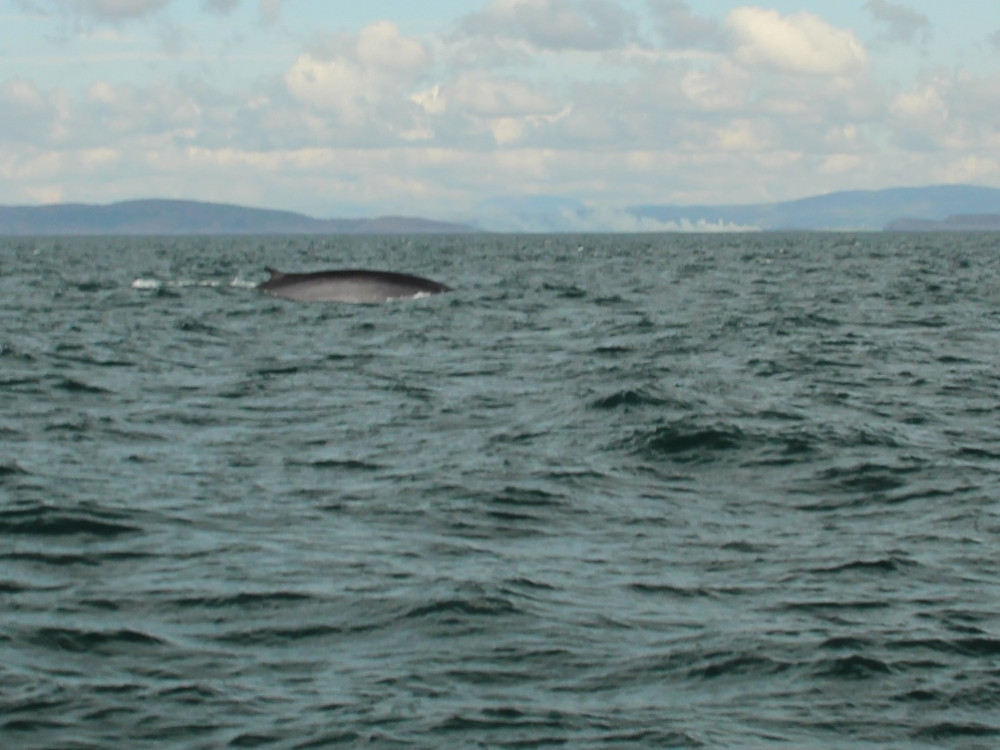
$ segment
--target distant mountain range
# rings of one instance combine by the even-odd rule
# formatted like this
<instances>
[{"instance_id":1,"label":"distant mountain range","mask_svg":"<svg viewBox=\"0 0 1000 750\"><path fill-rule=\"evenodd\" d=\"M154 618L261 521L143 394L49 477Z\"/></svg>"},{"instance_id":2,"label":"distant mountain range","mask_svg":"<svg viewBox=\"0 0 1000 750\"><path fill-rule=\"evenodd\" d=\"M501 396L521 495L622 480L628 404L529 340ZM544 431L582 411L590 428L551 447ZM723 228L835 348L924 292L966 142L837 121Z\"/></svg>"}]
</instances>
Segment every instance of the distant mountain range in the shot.
<instances>
[{"instance_id":1,"label":"distant mountain range","mask_svg":"<svg viewBox=\"0 0 1000 750\"><path fill-rule=\"evenodd\" d=\"M570 197L522 196L489 200L462 223L407 217L383 217L367 219L319 219L293 212L203 202L171 200L134 200L106 205L64 204L29 207L0 207L0 235L64 235L373 234L456 234L482 231L559 232L590 231L706 231L714 230L813 231L1000 231L1000 189L957 185L865 191L844 191L786 202L740 205L646 205L611 211L594 209Z\"/></svg>"},{"instance_id":2,"label":"distant mountain range","mask_svg":"<svg viewBox=\"0 0 1000 750\"><path fill-rule=\"evenodd\" d=\"M450 234L477 231L467 226L418 218L389 216L367 219L318 219L293 212L243 207L234 205L176 200L135 200L103 205L63 204L28 207L0 207L0 235L190 235L251 234L255 235L296 234Z\"/></svg>"},{"instance_id":3,"label":"distant mountain range","mask_svg":"<svg viewBox=\"0 0 1000 750\"><path fill-rule=\"evenodd\" d=\"M765 230L879 230L902 231L955 230L1000 230L1000 190L973 186L951 185L913 188L897 188L869 191L847 191L770 204L715 206L642 206L629 209L629 213L638 218L651 219L662 223L722 225L734 225ZM962 218L976 215L974 221Z\"/></svg>"}]
</instances>

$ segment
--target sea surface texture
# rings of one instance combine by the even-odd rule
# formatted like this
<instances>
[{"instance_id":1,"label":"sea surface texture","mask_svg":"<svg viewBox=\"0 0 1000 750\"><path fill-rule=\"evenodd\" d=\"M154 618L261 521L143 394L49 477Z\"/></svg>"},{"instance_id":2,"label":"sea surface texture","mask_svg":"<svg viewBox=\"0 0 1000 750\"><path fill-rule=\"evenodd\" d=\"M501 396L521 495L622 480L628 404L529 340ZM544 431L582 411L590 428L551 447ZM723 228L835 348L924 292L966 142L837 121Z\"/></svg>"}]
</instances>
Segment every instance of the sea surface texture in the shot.
<instances>
[{"instance_id":1,"label":"sea surface texture","mask_svg":"<svg viewBox=\"0 0 1000 750\"><path fill-rule=\"evenodd\" d=\"M1000 237L993 235L734 234L730 235L66 239L0 240L0 747L20 750L280 748L1000 748ZM266 297L254 289L266 264L289 272L358 266L420 274L455 287L449 294L373 305L303 304Z\"/></svg>"}]
</instances>

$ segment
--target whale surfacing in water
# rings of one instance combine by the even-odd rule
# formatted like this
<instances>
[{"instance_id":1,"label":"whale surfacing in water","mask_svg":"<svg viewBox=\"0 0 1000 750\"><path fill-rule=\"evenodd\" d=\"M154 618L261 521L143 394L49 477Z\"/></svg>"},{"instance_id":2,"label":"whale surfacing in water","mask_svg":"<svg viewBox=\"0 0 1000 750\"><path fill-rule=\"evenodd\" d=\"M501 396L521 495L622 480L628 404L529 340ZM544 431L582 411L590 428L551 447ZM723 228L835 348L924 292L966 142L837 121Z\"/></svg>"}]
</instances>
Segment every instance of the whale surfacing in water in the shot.
<instances>
[{"instance_id":1,"label":"whale surfacing in water","mask_svg":"<svg viewBox=\"0 0 1000 750\"><path fill-rule=\"evenodd\" d=\"M365 303L380 302L395 299L411 298L450 291L451 287L425 278L401 273L356 269L323 271L310 273L284 273L271 268L266 268L271 278L256 287L264 293L281 298L298 301Z\"/></svg>"}]
</instances>

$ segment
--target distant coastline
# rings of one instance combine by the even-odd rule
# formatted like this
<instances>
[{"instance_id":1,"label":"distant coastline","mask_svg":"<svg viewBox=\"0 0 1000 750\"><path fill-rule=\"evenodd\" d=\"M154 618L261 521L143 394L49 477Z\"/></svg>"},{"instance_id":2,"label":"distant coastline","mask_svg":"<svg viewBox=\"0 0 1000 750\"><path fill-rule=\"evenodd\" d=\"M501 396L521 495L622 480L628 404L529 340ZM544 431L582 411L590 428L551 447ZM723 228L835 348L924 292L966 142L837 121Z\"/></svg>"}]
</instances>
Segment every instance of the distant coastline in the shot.
<instances>
[{"instance_id":1,"label":"distant coastline","mask_svg":"<svg viewBox=\"0 0 1000 750\"><path fill-rule=\"evenodd\" d=\"M904 218L893 221L886 227L886 231L913 232L989 232L1000 231L1000 214L975 214L971 215L954 215L942 220L929 220Z\"/></svg>"},{"instance_id":2,"label":"distant coastline","mask_svg":"<svg viewBox=\"0 0 1000 750\"><path fill-rule=\"evenodd\" d=\"M357 219L318 219L294 212L194 201L152 199L120 202L106 205L66 204L0 207L0 235L15 236L124 235L272 235L443 234L460 234L478 231L468 226L413 217L388 216Z\"/></svg>"},{"instance_id":3,"label":"distant coastline","mask_svg":"<svg viewBox=\"0 0 1000 750\"><path fill-rule=\"evenodd\" d=\"M141 235L373 235L435 234L448 235L482 232L536 232L543 233L606 232L797 231L1000 232L1000 189L965 185L948 185L866 191L844 191L778 203L735 205L685 205L653 204L606 211L592 208L573 198L548 196L521 196L487 201L466 220L451 221L399 216L347 219L321 219L294 212L210 202L158 199L126 201L104 205L74 204L0 207L0 236Z\"/></svg>"}]
</instances>

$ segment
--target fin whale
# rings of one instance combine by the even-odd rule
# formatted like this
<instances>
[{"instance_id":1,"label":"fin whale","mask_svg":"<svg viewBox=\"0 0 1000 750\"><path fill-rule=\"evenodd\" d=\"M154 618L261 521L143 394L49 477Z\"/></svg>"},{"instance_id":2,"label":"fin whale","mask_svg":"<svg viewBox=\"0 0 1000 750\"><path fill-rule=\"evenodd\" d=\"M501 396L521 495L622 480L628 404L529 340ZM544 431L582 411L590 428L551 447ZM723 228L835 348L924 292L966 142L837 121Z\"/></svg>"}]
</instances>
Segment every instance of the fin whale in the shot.
<instances>
[{"instance_id":1,"label":"fin whale","mask_svg":"<svg viewBox=\"0 0 1000 750\"><path fill-rule=\"evenodd\" d=\"M270 278L256 287L261 291L273 296L296 301L367 303L415 297L451 291L451 287L432 280L402 273L357 269L334 270L306 273L286 273L267 267Z\"/></svg>"}]
</instances>

